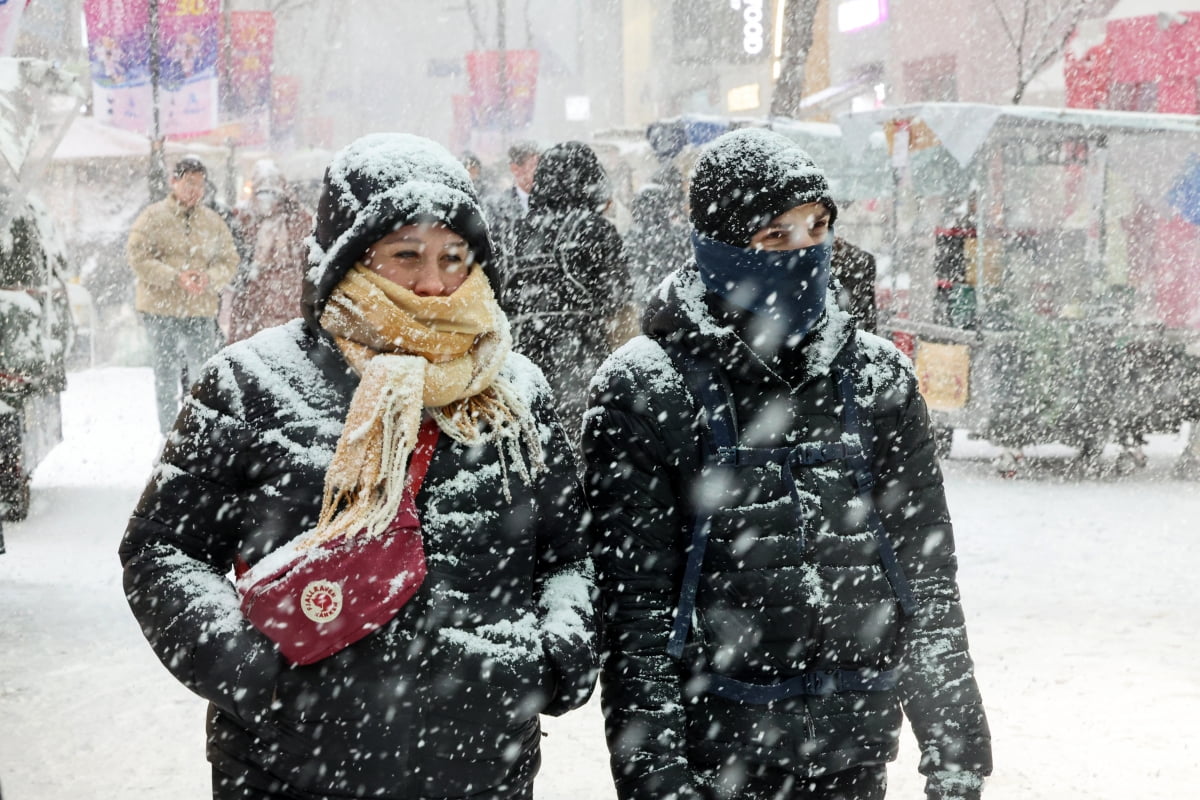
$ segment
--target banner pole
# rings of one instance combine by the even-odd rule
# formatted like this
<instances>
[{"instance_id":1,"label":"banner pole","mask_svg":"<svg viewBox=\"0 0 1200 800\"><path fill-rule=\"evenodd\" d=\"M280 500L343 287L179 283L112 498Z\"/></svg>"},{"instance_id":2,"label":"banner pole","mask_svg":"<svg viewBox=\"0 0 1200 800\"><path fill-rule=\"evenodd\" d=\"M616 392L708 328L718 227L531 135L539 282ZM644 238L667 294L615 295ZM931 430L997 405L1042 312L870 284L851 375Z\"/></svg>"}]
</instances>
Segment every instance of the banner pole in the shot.
<instances>
[{"instance_id":1,"label":"banner pole","mask_svg":"<svg viewBox=\"0 0 1200 800\"><path fill-rule=\"evenodd\" d=\"M156 200L167 195L167 185L164 141L161 131L159 101L159 82L160 76L158 0L149 0L149 72L151 91L152 130L150 150L149 188L152 200Z\"/></svg>"}]
</instances>

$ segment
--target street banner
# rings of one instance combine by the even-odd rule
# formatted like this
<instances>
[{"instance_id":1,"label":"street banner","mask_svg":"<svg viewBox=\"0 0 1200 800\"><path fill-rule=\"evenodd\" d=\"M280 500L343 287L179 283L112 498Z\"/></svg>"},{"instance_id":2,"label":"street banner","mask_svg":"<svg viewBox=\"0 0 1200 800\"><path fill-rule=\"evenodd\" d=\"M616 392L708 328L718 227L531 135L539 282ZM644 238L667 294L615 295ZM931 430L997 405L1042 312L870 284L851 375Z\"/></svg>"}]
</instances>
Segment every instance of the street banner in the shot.
<instances>
[{"instance_id":1,"label":"street banner","mask_svg":"<svg viewBox=\"0 0 1200 800\"><path fill-rule=\"evenodd\" d=\"M229 63L226 70L227 82L221 93L221 118L225 123L236 122L239 133L235 138L239 144L264 144L268 141L272 100L272 74L275 20L271 11L235 12L229 14Z\"/></svg>"},{"instance_id":2,"label":"street banner","mask_svg":"<svg viewBox=\"0 0 1200 800\"><path fill-rule=\"evenodd\" d=\"M21 16L29 0L0 0L0 56L7 56L11 55L17 36Z\"/></svg>"},{"instance_id":3,"label":"street banner","mask_svg":"<svg viewBox=\"0 0 1200 800\"><path fill-rule=\"evenodd\" d=\"M149 0L84 0L84 11L93 84L93 113L97 119L119 128L145 134L150 132L152 122L149 71Z\"/></svg>"},{"instance_id":4,"label":"street banner","mask_svg":"<svg viewBox=\"0 0 1200 800\"><path fill-rule=\"evenodd\" d=\"M915 371L918 377L919 389L929 408L941 411L953 411L964 407L969 399L970 347L964 345L940 344L917 340L916 345Z\"/></svg>"},{"instance_id":5,"label":"street banner","mask_svg":"<svg viewBox=\"0 0 1200 800\"><path fill-rule=\"evenodd\" d=\"M217 126L217 64L220 0L159 0L159 134L171 138L187 138L205 133ZM153 136L153 97L150 81L150 0L83 0L93 84L94 114L98 119L124 129Z\"/></svg>"},{"instance_id":6,"label":"street banner","mask_svg":"<svg viewBox=\"0 0 1200 800\"><path fill-rule=\"evenodd\" d=\"M299 113L300 81L297 76L278 74L271 76L270 138L274 141L283 142L296 135Z\"/></svg>"},{"instance_id":7,"label":"street banner","mask_svg":"<svg viewBox=\"0 0 1200 800\"><path fill-rule=\"evenodd\" d=\"M539 55L536 50L504 50L505 80L506 91L502 89L500 77L501 50L469 51L466 55L471 116L474 126L486 128L502 127L512 129L528 126L532 121L535 108Z\"/></svg>"},{"instance_id":8,"label":"street banner","mask_svg":"<svg viewBox=\"0 0 1200 800\"><path fill-rule=\"evenodd\" d=\"M170 138L186 138L206 133L217 127L218 102L217 60L221 16L219 0L159 0L160 117L164 133Z\"/></svg>"}]
</instances>

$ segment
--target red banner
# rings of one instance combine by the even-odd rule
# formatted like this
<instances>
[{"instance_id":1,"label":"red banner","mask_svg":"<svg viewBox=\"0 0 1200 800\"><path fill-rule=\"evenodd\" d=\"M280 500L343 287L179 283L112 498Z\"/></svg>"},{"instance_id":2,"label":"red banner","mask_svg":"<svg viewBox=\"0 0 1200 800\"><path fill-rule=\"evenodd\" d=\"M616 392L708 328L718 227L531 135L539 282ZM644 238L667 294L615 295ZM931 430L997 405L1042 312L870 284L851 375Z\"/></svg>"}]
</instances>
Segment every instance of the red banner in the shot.
<instances>
[{"instance_id":1,"label":"red banner","mask_svg":"<svg viewBox=\"0 0 1200 800\"><path fill-rule=\"evenodd\" d=\"M275 21L270 11L248 11L229 13L229 62L224 73L226 84L222 93L222 117L226 122L237 122L238 140L240 144L261 144L267 142L272 104L272 74Z\"/></svg>"},{"instance_id":2,"label":"red banner","mask_svg":"<svg viewBox=\"0 0 1200 800\"><path fill-rule=\"evenodd\" d=\"M502 87L501 74L501 51L489 50L485 51L470 51L466 55L471 116L474 125L481 127L504 127L510 129L528 126L532 121L535 106L539 56L537 50L504 50L505 73Z\"/></svg>"},{"instance_id":3,"label":"red banner","mask_svg":"<svg viewBox=\"0 0 1200 800\"><path fill-rule=\"evenodd\" d=\"M272 82L272 95L270 129L272 139L278 141L287 139L295 134L298 119L300 88L300 79L289 75L274 75Z\"/></svg>"}]
</instances>

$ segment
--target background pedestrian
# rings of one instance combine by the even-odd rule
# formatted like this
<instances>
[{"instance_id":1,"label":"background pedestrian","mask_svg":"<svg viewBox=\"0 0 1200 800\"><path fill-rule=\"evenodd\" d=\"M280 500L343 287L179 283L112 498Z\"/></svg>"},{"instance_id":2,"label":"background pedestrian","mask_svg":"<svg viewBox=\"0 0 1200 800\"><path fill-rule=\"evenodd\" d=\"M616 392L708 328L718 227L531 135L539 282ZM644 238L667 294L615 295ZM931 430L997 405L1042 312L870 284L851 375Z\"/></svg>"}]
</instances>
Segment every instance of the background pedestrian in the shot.
<instances>
[{"instance_id":1,"label":"background pedestrian","mask_svg":"<svg viewBox=\"0 0 1200 800\"><path fill-rule=\"evenodd\" d=\"M159 426L163 433L170 428L178 410L180 396L199 375L204 362L214 353L218 345L218 295L233 275L239 259L230 230L217 213L201 204L205 192L206 166L197 156L185 156L175 164L168 197L147 207L132 225L125 253L135 276L135 306L146 330L152 351Z\"/></svg>"}]
</instances>

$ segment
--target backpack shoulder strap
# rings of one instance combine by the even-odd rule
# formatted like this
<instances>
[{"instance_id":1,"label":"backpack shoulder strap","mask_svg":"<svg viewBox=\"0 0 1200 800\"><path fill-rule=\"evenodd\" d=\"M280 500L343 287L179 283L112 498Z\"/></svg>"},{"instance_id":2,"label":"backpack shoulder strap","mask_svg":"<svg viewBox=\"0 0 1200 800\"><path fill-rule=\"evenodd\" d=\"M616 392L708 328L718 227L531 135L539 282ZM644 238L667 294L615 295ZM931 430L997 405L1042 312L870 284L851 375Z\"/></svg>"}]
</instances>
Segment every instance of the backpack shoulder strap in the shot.
<instances>
[{"instance_id":1,"label":"backpack shoulder strap","mask_svg":"<svg viewBox=\"0 0 1200 800\"><path fill-rule=\"evenodd\" d=\"M701 437L704 468L720 468L733 462L737 444L737 426L731 391L722 374L707 359L685 352L681 346L667 345L665 349L704 415ZM712 519L711 513L696 513L692 526L688 556L667 648L668 654L677 659L681 658L691 625L699 582Z\"/></svg>"}]
</instances>

